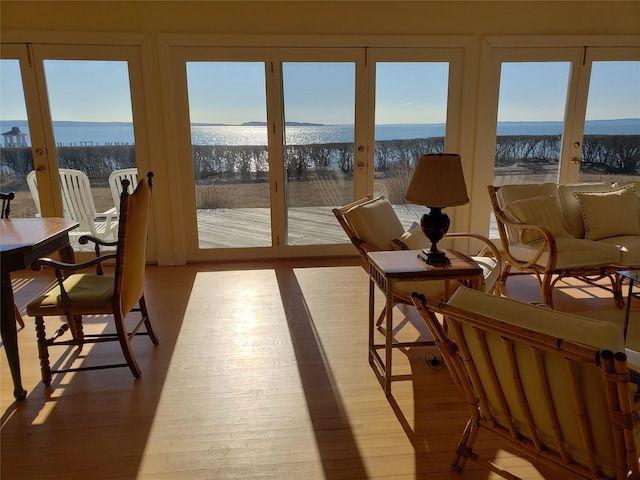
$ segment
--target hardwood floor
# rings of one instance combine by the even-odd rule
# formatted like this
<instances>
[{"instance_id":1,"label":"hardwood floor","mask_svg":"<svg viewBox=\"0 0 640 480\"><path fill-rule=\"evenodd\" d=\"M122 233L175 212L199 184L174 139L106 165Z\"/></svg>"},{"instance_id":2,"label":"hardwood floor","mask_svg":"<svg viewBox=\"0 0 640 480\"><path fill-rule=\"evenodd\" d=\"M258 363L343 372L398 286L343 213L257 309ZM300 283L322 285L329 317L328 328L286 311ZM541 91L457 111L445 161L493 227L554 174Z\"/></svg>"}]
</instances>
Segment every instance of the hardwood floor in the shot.
<instances>
[{"instance_id":1,"label":"hardwood floor","mask_svg":"<svg viewBox=\"0 0 640 480\"><path fill-rule=\"evenodd\" d=\"M160 344L155 348L145 336L134 340L134 348L144 376L136 381L126 368L54 376L52 388L44 389L40 377L33 319L25 316L26 327L18 333L23 382L28 391L27 401L15 403L5 353L1 354L1 475L3 479L239 479L262 477L281 479L500 479L471 461L460 475L449 466L468 412L446 369L432 370L424 360L437 351L432 347L415 347L395 352L394 373L410 373L414 380L393 382L393 395L387 398L367 360L368 279L356 259L337 260L158 267L148 267L148 305ZM523 479L560 478L489 437L479 437L478 451ZM613 309L612 298L581 287L568 286L556 295L556 307L564 310ZM22 307L51 277L25 271L16 281L16 303ZM404 341L428 336L417 314L406 308L395 316L405 323L395 336ZM512 277L506 293L526 301L538 301L537 287L530 277ZM101 344L79 353L81 363L121 360L118 346ZM86 318L85 331L104 330L105 318ZM56 349L51 355L73 355L78 353ZM49 333L57 326L57 321L47 320Z\"/></svg>"}]
</instances>

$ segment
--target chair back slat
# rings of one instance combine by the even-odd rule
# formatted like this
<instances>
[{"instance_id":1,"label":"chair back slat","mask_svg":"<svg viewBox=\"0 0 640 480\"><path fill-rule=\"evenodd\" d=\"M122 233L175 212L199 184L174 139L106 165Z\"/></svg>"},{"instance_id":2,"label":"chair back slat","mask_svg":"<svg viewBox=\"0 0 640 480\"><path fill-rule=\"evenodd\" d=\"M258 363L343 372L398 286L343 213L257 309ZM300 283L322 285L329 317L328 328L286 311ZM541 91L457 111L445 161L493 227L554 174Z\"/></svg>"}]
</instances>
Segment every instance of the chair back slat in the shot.
<instances>
[{"instance_id":1,"label":"chair back slat","mask_svg":"<svg viewBox=\"0 0 640 480\"><path fill-rule=\"evenodd\" d=\"M122 180L127 179L129 183L130 194L138 186L138 173L137 168L128 168L113 171L109 177L109 185L113 200L116 210L119 210L120 206L120 198L122 191Z\"/></svg>"},{"instance_id":2,"label":"chair back slat","mask_svg":"<svg viewBox=\"0 0 640 480\"><path fill-rule=\"evenodd\" d=\"M78 230L90 231L92 235L99 236L93 220L96 218L96 210L91 191L90 181L87 175L83 172L78 170L64 169L59 169L59 178L64 212L66 217L76 221L80 224Z\"/></svg>"},{"instance_id":3,"label":"chair back slat","mask_svg":"<svg viewBox=\"0 0 640 480\"><path fill-rule=\"evenodd\" d=\"M570 463L570 457L566 447L566 443L561 431L558 418L558 413L555 407L549 387L549 381L543 358L543 352L538 348L532 346L531 351L536 375L539 380L539 385L545 409L549 412L549 426L553 434L558 451L562 459L565 463Z\"/></svg>"},{"instance_id":4,"label":"chair back slat","mask_svg":"<svg viewBox=\"0 0 640 480\"><path fill-rule=\"evenodd\" d=\"M519 405L520 413L528 429L529 436L537 450L540 451L544 448L534 421L531 409L521 380L515 353L515 345L513 340L503 337L502 340L507 360L507 364L513 380L514 388L516 392L517 405Z\"/></svg>"},{"instance_id":5,"label":"chair back slat","mask_svg":"<svg viewBox=\"0 0 640 480\"><path fill-rule=\"evenodd\" d=\"M579 374L578 369L579 367L576 361L570 358L564 358L567 371L568 386L571 398L574 403L574 409L584 448L591 472L595 475L599 470L598 464L595 455L595 447L594 440L584 399L584 392L580 385Z\"/></svg>"},{"instance_id":6,"label":"chair back slat","mask_svg":"<svg viewBox=\"0 0 640 480\"><path fill-rule=\"evenodd\" d=\"M485 385L482 381L473 359L468 345L463 335L460 323L455 321L454 317L449 316L445 317L453 336L456 340L453 342L457 345L457 349L461 361L460 370L463 370L462 378L467 374L471 381L469 388L472 396L476 397L480 407L484 413L485 420L493 425L495 421L492 408L491 408Z\"/></svg>"},{"instance_id":7,"label":"chair back slat","mask_svg":"<svg viewBox=\"0 0 640 480\"><path fill-rule=\"evenodd\" d=\"M34 203L37 210L37 216L41 216L41 207L40 203L38 186L37 181L37 173L34 169L27 174L26 179L27 184Z\"/></svg>"}]
</instances>

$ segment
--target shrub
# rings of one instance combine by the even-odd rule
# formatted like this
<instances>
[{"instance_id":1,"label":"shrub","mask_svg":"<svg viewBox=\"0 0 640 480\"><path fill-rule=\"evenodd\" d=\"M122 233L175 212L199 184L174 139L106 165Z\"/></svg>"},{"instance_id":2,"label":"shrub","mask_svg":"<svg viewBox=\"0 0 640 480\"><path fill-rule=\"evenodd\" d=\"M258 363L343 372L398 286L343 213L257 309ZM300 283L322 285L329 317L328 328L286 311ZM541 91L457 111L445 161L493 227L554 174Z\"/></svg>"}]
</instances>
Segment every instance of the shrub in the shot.
<instances>
[{"instance_id":1,"label":"shrub","mask_svg":"<svg viewBox=\"0 0 640 480\"><path fill-rule=\"evenodd\" d=\"M232 208L234 205L229 190L225 186L217 185L213 185L204 185L196 186L196 209Z\"/></svg>"}]
</instances>

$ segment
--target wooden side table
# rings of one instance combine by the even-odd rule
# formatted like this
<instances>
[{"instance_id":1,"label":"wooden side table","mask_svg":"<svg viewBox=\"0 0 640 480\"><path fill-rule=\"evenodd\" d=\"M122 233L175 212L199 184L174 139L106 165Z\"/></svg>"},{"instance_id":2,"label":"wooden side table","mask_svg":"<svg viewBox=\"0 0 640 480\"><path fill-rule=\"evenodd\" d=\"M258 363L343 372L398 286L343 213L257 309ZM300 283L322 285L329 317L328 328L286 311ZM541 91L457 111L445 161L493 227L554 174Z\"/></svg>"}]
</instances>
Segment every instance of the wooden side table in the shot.
<instances>
[{"instance_id":1,"label":"wooden side table","mask_svg":"<svg viewBox=\"0 0 640 480\"><path fill-rule=\"evenodd\" d=\"M418 257L419 250L404 250L402 251L388 251L370 252L368 256L370 261L369 316L369 361L383 379L384 388L386 395L391 395L391 381L411 378L407 376L393 377L392 372L392 349L400 347L422 345L434 345L434 342L393 342L393 296L394 284L401 282L414 282L431 281L460 282L472 288L480 290L484 285L484 278L482 269L468 255L452 250L445 250L447 257L451 260L451 264L429 265ZM376 344L374 338L375 322L374 315L374 295L376 286L380 288L385 295L386 301L386 328L384 344ZM385 349L385 360L379 355L378 349Z\"/></svg>"}]
</instances>

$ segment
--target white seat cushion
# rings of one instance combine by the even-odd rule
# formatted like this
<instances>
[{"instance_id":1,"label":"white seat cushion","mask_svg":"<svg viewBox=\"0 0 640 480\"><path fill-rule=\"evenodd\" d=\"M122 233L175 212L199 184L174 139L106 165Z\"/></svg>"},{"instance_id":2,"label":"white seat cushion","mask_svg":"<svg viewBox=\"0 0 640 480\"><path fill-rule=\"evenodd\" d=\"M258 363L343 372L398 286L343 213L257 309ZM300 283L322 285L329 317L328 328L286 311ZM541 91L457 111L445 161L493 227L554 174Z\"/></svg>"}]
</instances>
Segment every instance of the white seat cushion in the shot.
<instances>
[{"instance_id":1,"label":"white seat cushion","mask_svg":"<svg viewBox=\"0 0 640 480\"><path fill-rule=\"evenodd\" d=\"M616 237L606 238L598 241L599 244L608 244L617 247L620 253L620 260L615 263L625 267L640 266L640 236L618 236Z\"/></svg>"},{"instance_id":2,"label":"white seat cushion","mask_svg":"<svg viewBox=\"0 0 640 480\"><path fill-rule=\"evenodd\" d=\"M556 239L557 253L557 258L555 268L559 269L576 268L603 265L616 264L620 262L621 255L620 250L616 245L602 241L593 241L568 237ZM536 242L528 244L514 244L509 247L509 252L516 258L523 260L532 260L537 252L540 244L544 241L540 240ZM549 258L548 252L544 252L540 257L536 264L542 266L546 265Z\"/></svg>"}]
</instances>

